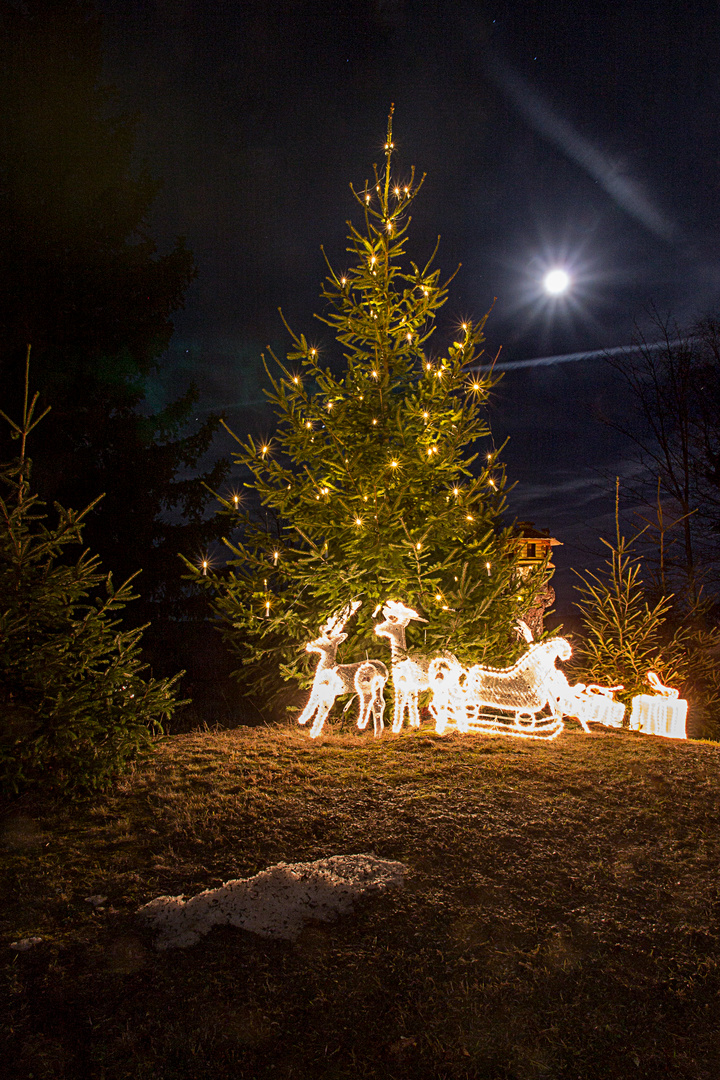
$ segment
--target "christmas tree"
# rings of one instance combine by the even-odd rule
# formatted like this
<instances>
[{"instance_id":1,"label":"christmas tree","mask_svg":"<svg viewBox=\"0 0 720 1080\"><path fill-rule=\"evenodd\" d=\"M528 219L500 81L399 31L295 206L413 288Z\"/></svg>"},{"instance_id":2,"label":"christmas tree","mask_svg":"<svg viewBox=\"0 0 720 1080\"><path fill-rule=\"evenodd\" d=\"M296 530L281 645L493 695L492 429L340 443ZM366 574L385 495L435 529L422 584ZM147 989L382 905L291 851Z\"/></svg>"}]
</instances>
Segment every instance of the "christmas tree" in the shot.
<instances>
[{"instance_id":1,"label":"christmas tree","mask_svg":"<svg viewBox=\"0 0 720 1080\"><path fill-rule=\"evenodd\" d=\"M276 370L266 367L271 386L267 393L277 419L275 435L267 441L240 438L237 459L250 473L249 496L234 495L220 500L238 532L227 543L231 559L222 572L202 567L229 644L239 653L251 688L263 692L277 687L279 670L286 679L306 673L311 662L302 647L329 615L357 598L363 602L343 650L343 659L382 658L383 646L373 632L375 609L389 598L402 600L428 619L418 643L426 652L449 649L463 661L510 662L519 648L514 624L528 606L536 581L520 579L509 531L503 525L505 475L484 412L497 376L490 365L479 366L485 319L458 324L451 345L441 354L429 350L438 311L448 299L448 285L430 260L421 267L405 258L409 210L422 185L412 170L404 179L395 173L391 113L388 125L384 169L374 168L374 181L352 192L362 214L363 228L349 227L350 268L338 273L331 265L321 294L328 305L322 319L342 348L342 360L325 361L318 348L289 329L294 344L284 363L271 353Z\"/></svg>"}]
</instances>

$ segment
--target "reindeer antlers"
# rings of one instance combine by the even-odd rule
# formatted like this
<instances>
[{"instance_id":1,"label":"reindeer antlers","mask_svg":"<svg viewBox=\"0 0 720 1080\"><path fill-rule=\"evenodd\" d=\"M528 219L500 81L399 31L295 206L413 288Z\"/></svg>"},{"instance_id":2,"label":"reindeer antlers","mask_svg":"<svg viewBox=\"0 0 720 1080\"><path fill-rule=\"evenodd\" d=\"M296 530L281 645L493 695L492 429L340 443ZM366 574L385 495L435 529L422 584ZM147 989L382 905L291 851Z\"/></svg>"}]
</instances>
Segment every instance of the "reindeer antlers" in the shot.
<instances>
[{"instance_id":1,"label":"reindeer antlers","mask_svg":"<svg viewBox=\"0 0 720 1080\"><path fill-rule=\"evenodd\" d=\"M353 601L348 604L339 612L332 614L320 628L320 633L328 636L341 632L349 618L353 616L361 606L362 601Z\"/></svg>"}]
</instances>

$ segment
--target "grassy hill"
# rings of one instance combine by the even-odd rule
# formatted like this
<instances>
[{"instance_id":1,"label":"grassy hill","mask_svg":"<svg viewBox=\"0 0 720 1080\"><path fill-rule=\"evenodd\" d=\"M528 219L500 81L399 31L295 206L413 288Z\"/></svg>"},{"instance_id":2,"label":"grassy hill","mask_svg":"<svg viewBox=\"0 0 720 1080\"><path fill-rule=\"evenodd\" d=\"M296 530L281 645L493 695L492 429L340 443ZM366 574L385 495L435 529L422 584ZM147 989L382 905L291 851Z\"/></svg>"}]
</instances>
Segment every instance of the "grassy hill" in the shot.
<instances>
[{"instance_id":1,"label":"grassy hill","mask_svg":"<svg viewBox=\"0 0 720 1080\"><path fill-rule=\"evenodd\" d=\"M25 952L1 950L5 1023L0 1071L16 1080L266 1078L496 1078L579 1080L669 1077L718 1080L720 1066L720 744L670 741L622 732L581 733L571 727L554 743L513 742L499 737L436 737L429 731L374 740L352 733L310 742L303 730L251 729L173 736L112 792L72 806L26 798L6 809L2 822L4 944L36 934L44 941ZM134 911L157 894L191 894L277 863L368 851L404 862L410 869L405 889L360 901L354 915L307 927L295 943L262 939L242 930L218 927L192 949L158 952ZM97 907L83 898L107 896Z\"/></svg>"}]
</instances>

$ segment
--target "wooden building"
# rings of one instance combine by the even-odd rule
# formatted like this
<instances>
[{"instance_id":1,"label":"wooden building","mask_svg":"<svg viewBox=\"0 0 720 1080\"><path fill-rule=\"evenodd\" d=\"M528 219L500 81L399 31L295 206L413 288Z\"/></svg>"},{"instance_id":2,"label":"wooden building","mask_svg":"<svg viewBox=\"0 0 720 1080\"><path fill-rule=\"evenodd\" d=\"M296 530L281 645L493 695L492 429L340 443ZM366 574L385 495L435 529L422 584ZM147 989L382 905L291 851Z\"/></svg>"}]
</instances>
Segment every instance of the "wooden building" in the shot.
<instances>
[{"instance_id":1,"label":"wooden building","mask_svg":"<svg viewBox=\"0 0 720 1080\"><path fill-rule=\"evenodd\" d=\"M543 632L545 611L555 602L555 592L550 583L555 568L552 562L552 547L562 546L561 542L549 534L549 530L540 531L530 522L516 522L514 543L519 550L519 567L521 575L526 576L534 569L546 566L547 576L544 586L539 592L532 607L525 613L524 620L532 632L535 639L539 639Z\"/></svg>"}]
</instances>

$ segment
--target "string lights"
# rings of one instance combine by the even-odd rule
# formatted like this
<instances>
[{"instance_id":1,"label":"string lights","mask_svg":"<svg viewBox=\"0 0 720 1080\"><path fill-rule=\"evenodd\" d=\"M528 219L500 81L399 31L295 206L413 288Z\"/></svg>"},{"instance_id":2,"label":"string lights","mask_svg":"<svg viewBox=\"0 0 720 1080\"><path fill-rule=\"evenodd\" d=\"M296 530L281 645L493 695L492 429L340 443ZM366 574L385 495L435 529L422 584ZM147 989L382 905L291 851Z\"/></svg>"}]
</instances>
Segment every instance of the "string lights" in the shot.
<instances>
[{"instance_id":1,"label":"string lights","mask_svg":"<svg viewBox=\"0 0 720 1080\"><path fill-rule=\"evenodd\" d=\"M505 479L498 451L493 451L483 407L494 378L477 363L484 322L461 321L442 353L427 346L438 310L445 302L447 285L430 263L403 265L408 209L422 182L403 185L391 172L392 138L388 128L386 170L354 191L367 231L351 231L352 264L340 275L330 267L323 294L329 303L321 320L331 329L347 363L324 364L305 336L291 332L293 343L270 395L280 422L272 440L255 440L241 460L254 474L267 525L242 543L241 554L253 563L252 591L237 583L233 625L251 645L263 601L274 632L289 611L288 630L295 633L296 596L311 604L327 603L312 620L315 627L335 609L305 649L318 657L312 687L299 721L318 737L338 696L358 695L358 727L365 728L372 712L376 737L382 730L389 667L394 689L393 731L420 727L419 700L429 701L437 731L498 732L524 738L554 738L563 728L563 715L576 715L587 732L590 723L621 726L625 710L610 688L570 686L555 662L571 654L564 638L533 644L517 663L507 668L463 666L451 656L408 654L404 632L413 621L425 621L416 610L396 600L386 600L375 633L389 644L391 660L340 665L336 656L359 602L345 606L344 588L376 594L378 576L397 595L428 603L446 640L455 640L465 660L479 633L486 633L485 656L500 648L514 615L526 606L514 563L496 529ZM266 571L273 564L271 592L256 589L262 580L259 551ZM281 655L287 670L300 667L289 646ZM478 466L471 465L482 439L486 439Z\"/></svg>"},{"instance_id":2,"label":"string lights","mask_svg":"<svg viewBox=\"0 0 720 1080\"><path fill-rule=\"evenodd\" d=\"M565 715L578 719L585 732L590 732L589 724L593 722L616 728L622 728L625 712L625 706L622 702L614 701L613 694L617 691L622 690L624 686L604 687L594 684L586 686L580 683L570 688L561 672L557 672L556 688L559 702Z\"/></svg>"},{"instance_id":3,"label":"string lights","mask_svg":"<svg viewBox=\"0 0 720 1080\"><path fill-rule=\"evenodd\" d=\"M630 728L644 733L679 739L686 739L686 722L688 706L687 700L679 698L679 690L664 686L653 671L649 671L646 678L656 692L654 695L638 695L632 698L632 711L630 721Z\"/></svg>"},{"instance_id":4,"label":"string lights","mask_svg":"<svg viewBox=\"0 0 720 1080\"><path fill-rule=\"evenodd\" d=\"M426 663L408 655L405 637L405 629L411 621L427 621L414 610L397 601L388 601L383 608L383 614L385 621L375 626L375 633L390 640L393 685L395 697L392 731L397 734L401 729L407 711L410 726L418 728L420 724L418 705L418 694L429 687ZM421 543L415 546L420 549Z\"/></svg>"},{"instance_id":5,"label":"string lights","mask_svg":"<svg viewBox=\"0 0 720 1080\"><path fill-rule=\"evenodd\" d=\"M626 706L612 697L623 686L605 687L579 683L571 687L555 661L567 661L573 652L567 639L559 637L533 644L531 632L526 628L524 635L531 642L527 652L509 668L497 668L479 664L466 668L449 652L430 657L408 653L404 631L411 621L427 622L417 611L391 599L382 606L383 621L375 625L375 634L390 641L392 679L395 698L392 731L399 734L407 716L410 728L420 728L419 694L430 691L430 708L438 735L453 729L461 734L488 733L527 739L554 740L564 728L563 716L576 717L586 733L591 722L621 729ZM372 714L375 738L384 731L385 688L389 672L383 661L367 660L351 664L337 664L337 648L347 637L343 627L362 605L356 600L324 623L317 638L306 645L306 650L320 655L309 699L297 722L304 725L312 720L311 738L319 737L335 698L354 692L359 700L357 727L364 731ZM656 694L634 696L630 729L672 738L686 738L687 701L678 698L678 691L662 685L653 671L647 677ZM439 592L435 598L439 603L443 598Z\"/></svg>"},{"instance_id":6,"label":"string lights","mask_svg":"<svg viewBox=\"0 0 720 1080\"><path fill-rule=\"evenodd\" d=\"M492 732L533 739L554 739L563 730L563 715L556 694L555 659L568 660L571 654L571 647L564 638L554 638L532 646L512 667L500 669L477 664L466 670L453 656L438 656L429 663L428 682L433 695L429 708L436 721L436 731L441 735L451 726L461 733L478 732ZM541 715L547 707L549 714Z\"/></svg>"},{"instance_id":7,"label":"string lights","mask_svg":"<svg viewBox=\"0 0 720 1080\"><path fill-rule=\"evenodd\" d=\"M302 725L313 719L310 735L314 739L320 735L329 712L336 698L349 693L357 694L359 705L357 724L362 731L366 728L372 713L375 737L380 736L384 728L383 716L385 707L384 688L388 678L388 670L384 663L375 659L352 664L338 665L336 660L337 648L348 636L342 631L348 619L354 615L362 604L359 600L346 606L341 612L330 617L322 626L318 637L306 645L306 651L319 654L319 659L308 701L297 722Z\"/></svg>"}]
</instances>

